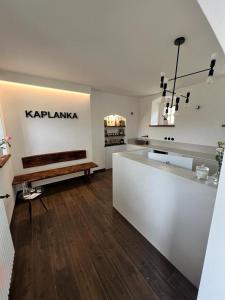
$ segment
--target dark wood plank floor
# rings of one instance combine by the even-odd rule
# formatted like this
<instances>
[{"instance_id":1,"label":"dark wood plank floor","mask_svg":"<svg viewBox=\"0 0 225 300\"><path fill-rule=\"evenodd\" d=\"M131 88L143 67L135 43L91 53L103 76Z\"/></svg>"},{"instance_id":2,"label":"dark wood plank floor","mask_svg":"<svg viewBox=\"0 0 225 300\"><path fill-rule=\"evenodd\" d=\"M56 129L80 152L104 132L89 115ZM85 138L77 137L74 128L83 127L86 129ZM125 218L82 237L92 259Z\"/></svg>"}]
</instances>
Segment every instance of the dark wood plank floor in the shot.
<instances>
[{"instance_id":1,"label":"dark wood plank floor","mask_svg":"<svg viewBox=\"0 0 225 300\"><path fill-rule=\"evenodd\" d=\"M10 300L52 300L101 299L174 300L191 300L197 298L197 290L150 244L120 215L112 207L112 178L111 171L94 174L88 183L82 178L47 186L45 202L50 210L46 213L38 200L33 203L33 222L32 227L28 221L28 212L26 204L16 205L11 226L16 253Z\"/></svg>"}]
</instances>

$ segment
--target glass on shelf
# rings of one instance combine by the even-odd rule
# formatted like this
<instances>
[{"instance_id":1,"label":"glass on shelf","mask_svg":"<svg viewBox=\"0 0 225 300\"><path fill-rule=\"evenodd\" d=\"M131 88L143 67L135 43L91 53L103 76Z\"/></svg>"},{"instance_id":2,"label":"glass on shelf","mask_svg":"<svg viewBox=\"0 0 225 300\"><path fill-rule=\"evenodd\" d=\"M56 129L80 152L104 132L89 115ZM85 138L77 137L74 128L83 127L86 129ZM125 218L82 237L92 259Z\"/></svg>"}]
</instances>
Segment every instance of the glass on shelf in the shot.
<instances>
[{"instance_id":1,"label":"glass on shelf","mask_svg":"<svg viewBox=\"0 0 225 300\"><path fill-rule=\"evenodd\" d=\"M23 190L23 196L26 196L30 194L30 188L28 187L28 183L27 182L23 182L22 186Z\"/></svg>"},{"instance_id":2,"label":"glass on shelf","mask_svg":"<svg viewBox=\"0 0 225 300\"><path fill-rule=\"evenodd\" d=\"M35 192L38 193L42 194L44 191L44 190L43 186L38 186L35 188Z\"/></svg>"}]
</instances>

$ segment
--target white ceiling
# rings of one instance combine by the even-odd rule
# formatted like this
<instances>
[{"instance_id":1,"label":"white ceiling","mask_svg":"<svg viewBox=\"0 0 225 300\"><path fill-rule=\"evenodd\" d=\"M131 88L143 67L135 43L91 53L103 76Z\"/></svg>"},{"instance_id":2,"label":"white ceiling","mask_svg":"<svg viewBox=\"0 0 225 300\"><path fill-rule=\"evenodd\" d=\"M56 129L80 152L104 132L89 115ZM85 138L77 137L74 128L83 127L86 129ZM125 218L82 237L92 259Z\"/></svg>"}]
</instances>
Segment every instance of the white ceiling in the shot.
<instances>
[{"instance_id":1,"label":"white ceiling","mask_svg":"<svg viewBox=\"0 0 225 300\"><path fill-rule=\"evenodd\" d=\"M88 85L94 88L111 92L132 95L143 95L155 93L159 90L159 76L161 71L166 71L170 78L174 72L176 53L176 49L172 42L176 36L184 35L188 40L181 50L180 69L182 73L191 72L199 69L208 67L211 53L217 52L219 56L216 71L217 75L225 74L225 62L223 53L208 23L195 0L0 0L0 69L19 72L56 79L71 81ZM184 80L180 85L188 85L204 79L208 74Z\"/></svg>"}]
</instances>

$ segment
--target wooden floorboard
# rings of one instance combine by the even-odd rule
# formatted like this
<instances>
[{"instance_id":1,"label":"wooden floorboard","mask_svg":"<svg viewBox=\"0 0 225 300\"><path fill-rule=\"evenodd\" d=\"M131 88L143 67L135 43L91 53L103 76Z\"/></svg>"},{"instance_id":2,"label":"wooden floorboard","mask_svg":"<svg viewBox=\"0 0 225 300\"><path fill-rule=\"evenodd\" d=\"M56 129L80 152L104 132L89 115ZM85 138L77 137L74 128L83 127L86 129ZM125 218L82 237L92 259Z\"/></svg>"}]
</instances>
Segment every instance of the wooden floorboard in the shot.
<instances>
[{"instance_id":1,"label":"wooden floorboard","mask_svg":"<svg viewBox=\"0 0 225 300\"><path fill-rule=\"evenodd\" d=\"M33 224L29 225L28 210L26 203L16 205L13 216L11 229L16 252L10 300L67 300L81 299L94 300L108 299L167 300L193 300L197 298L197 291L189 281L183 276L147 241L118 213L112 207L112 175L110 171L96 173L91 176L91 181L87 182L83 178L79 178L47 186L45 202L49 209L46 213L38 201L33 202Z\"/></svg>"}]
</instances>

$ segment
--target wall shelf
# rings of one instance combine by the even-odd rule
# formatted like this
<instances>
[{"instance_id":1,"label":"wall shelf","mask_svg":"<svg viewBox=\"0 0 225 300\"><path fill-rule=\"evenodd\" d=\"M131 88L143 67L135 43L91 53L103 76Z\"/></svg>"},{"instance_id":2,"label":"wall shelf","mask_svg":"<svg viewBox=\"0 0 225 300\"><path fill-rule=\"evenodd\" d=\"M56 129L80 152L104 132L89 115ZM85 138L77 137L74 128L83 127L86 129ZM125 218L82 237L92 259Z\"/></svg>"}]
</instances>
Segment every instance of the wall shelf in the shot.
<instances>
[{"instance_id":1,"label":"wall shelf","mask_svg":"<svg viewBox=\"0 0 225 300\"><path fill-rule=\"evenodd\" d=\"M110 123L104 117L104 123L105 141L105 147L116 146L127 143L126 142L126 132L125 134L126 126L125 120L124 118L123 122L118 120L111 123Z\"/></svg>"},{"instance_id":2,"label":"wall shelf","mask_svg":"<svg viewBox=\"0 0 225 300\"><path fill-rule=\"evenodd\" d=\"M125 128L127 126L103 126L106 128Z\"/></svg>"},{"instance_id":3,"label":"wall shelf","mask_svg":"<svg viewBox=\"0 0 225 300\"><path fill-rule=\"evenodd\" d=\"M119 146L123 145L127 145L124 143L119 143L117 144L106 144L105 147L117 146L121 145Z\"/></svg>"},{"instance_id":4,"label":"wall shelf","mask_svg":"<svg viewBox=\"0 0 225 300\"><path fill-rule=\"evenodd\" d=\"M175 125L149 125L149 127L175 127Z\"/></svg>"},{"instance_id":5,"label":"wall shelf","mask_svg":"<svg viewBox=\"0 0 225 300\"><path fill-rule=\"evenodd\" d=\"M126 135L120 135L116 134L118 135L105 135L105 137L111 137L109 138L114 137L124 137Z\"/></svg>"},{"instance_id":6,"label":"wall shelf","mask_svg":"<svg viewBox=\"0 0 225 300\"><path fill-rule=\"evenodd\" d=\"M11 156L10 154L6 155L1 155L0 158L0 168L2 168L4 166Z\"/></svg>"}]
</instances>

